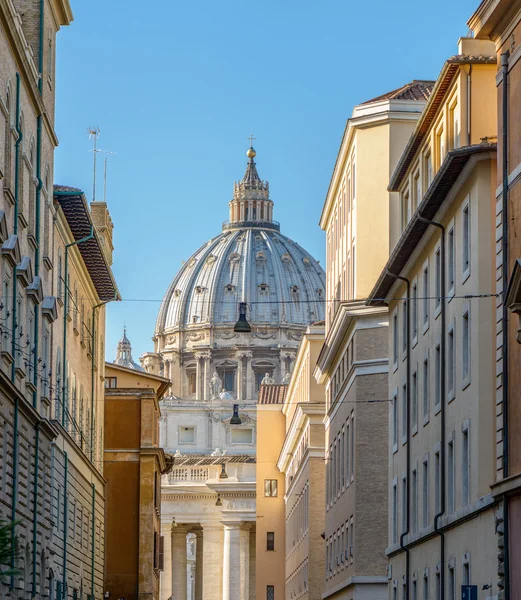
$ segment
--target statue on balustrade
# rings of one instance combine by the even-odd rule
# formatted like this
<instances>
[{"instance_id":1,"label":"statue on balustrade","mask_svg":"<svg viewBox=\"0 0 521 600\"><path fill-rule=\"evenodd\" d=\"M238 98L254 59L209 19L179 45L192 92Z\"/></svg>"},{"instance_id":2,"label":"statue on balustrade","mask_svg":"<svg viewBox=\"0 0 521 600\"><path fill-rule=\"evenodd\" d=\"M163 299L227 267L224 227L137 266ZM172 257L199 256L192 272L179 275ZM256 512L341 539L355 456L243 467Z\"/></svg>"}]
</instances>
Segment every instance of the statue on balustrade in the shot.
<instances>
[{"instance_id":1,"label":"statue on balustrade","mask_svg":"<svg viewBox=\"0 0 521 600\"><path fill-rule=\"evenodd\" d=\"M214 372L209 384L210 388L210 394L212 399L218 398L220 393L222 392L222 382L217 372Z\"/></svg>"}]
</instances>

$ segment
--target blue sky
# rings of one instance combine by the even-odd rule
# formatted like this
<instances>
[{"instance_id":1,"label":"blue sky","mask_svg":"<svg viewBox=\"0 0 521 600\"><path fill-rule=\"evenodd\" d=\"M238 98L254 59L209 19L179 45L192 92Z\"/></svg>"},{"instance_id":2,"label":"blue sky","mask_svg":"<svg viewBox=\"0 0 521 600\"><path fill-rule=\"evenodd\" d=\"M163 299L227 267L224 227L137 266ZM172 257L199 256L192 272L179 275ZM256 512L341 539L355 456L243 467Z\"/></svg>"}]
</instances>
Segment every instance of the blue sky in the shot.
<instances>
[{"instance_id":1,"label":"blue sky","mask_svg":"<svg viewBox=\"0 0 521 600\"><path fill-rule=\"evenodd\" d=\"M354 2L346 0L264 0L256 2L220 0L142 2L137 0L71 0L75 21L58 34L56 127L60 142L56 157L55 182L82 188L90 201L92 193L92 147L86 131L89 124L101 127L98 147L118 153L109 157L107 198L114 223L114 271L124 302L111 304L108 310L106 354L112 360L125 321L135 356L153 349L152 336L160 300L184 260L203 243L220 232L220 223L227 218L234 180L242 178L246 163L247 135L254 132L259 175L270 182L271 194L282 230L324 263L324 239L318 221L346 120L356 104L416 79L435 79L445 59L457 51L457 39L467 33L466 21L478 4L478 0L439 0L432 2L413 0ZM100 167L96 195L102 197L103 185Z\"/></svg>"}]
</instances>

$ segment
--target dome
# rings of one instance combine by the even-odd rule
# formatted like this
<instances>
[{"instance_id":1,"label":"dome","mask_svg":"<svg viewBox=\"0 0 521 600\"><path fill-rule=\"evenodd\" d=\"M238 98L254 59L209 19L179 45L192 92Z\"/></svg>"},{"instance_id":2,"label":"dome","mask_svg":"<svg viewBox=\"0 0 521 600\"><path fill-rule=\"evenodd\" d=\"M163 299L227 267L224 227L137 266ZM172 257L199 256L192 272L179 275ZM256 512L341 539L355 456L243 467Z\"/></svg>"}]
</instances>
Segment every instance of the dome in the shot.
<instances>
[{"instance_id":1,"label":"dome","mask_svg":"<svg viewBox=\"0 0 521 600\"><path fill-rule=\"evenodd\" d=\"M323 270L315 259L298 244L274 229L258 226L224 231L197 250L183 266L172 282L164 298L157 322L156 333L166 332L173 329L194 324L232 324L238 319L238 302L249 302L248 321L252 324L292 323L304 326L324 318L325 278Z\"/></svg>"}]
</instances>

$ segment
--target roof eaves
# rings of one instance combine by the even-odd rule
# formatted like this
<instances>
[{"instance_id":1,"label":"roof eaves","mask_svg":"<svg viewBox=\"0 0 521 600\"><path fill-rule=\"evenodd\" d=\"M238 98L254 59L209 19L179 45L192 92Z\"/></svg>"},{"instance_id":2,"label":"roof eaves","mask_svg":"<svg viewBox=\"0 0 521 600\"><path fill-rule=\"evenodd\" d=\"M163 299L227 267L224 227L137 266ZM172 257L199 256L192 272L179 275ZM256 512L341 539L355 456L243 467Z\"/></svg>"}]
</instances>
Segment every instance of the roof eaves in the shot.
<instances>
[{"instance_id":1,"label":"roof eaves","mask_svg":"<svg viewBox=\"0 0 521 600\"><path fill-rule=\"evenodd\" d=\"M459 66L466 64L496 64L497 60L495 56L485 56L455 55L446 60L437 79L429 99L419 120L408 142L392 175L387 189L391 192L398 190L413 159L421 145L432 123L457 71Z\"/></svg>"},{"instance_id":2,"label":"roof eaves","mask_svg":"<svg viewBox=\"0 0 521 600\"><path fill-rule=\"evenodd\" d=\"M387 296L395 281L391 273L400 275L413 251L421 241L429 225L421 221L420 217L430 220L434 218L457 179L470 159L476 155L495 152L498 144L485 142L480 144L455 149L449 152L420 204L392 252L387 263L381 273L367 300L367 306L379 306L387 303Z\"/></svg>"}]
</instances>

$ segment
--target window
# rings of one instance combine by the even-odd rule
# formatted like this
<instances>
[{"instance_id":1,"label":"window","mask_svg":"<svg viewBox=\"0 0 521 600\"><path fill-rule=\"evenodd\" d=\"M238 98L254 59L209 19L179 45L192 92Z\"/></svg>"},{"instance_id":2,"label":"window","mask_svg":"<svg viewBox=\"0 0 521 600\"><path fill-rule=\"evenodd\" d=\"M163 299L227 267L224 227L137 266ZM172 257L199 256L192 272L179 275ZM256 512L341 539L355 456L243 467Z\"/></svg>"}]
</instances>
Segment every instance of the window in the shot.
<instances>
[{"instance_id":1,"label":"window","mask_svg":"<svg viewBox=\"0 0 521 600\"><path fill-rule=\"evenodd\" d=\"M351 429L350 446L351 468L350 467L351 480L353 480L355 472L355 454L354 447L355 433L354 418L354 414L352 411L351 418Z\"/></svg>"},{"instance_id":2,"label":"window","mask_svg":"<svg viewBox=\"0 0 521 600\"><path fill-rule=\"evenodd\" d=\"M429 524L429 475L428 460L423 461L423 482L422 505L422 513L423 518L422 525L425 529Z\"/></svg>"},{"instance_id":3,"label":"window","mask_svg":"<svg viewBox=\"0 0 521 600\"><path fill-rule=\"evenodd\" d=\"M273 585L267 585L266 590L266 600L275 600L275 586Z\"/></svg>"},{"instance_id":4,"label":"window","mask_svg":"<svg viewBox=\"0 0 521 600\"><path fill-rule=\"evenodd\" d=\"M397 366L398 360L398 313L396 310L393 316L393 365Z\"/></svg>"},{"instance_id":5,"label":"window","mask_svg":"<svg viewBox=\"0 0 521 600\"><path fill-rule=\"evenodd\" d=\"M424 422L429 416L429 409L430 411L429 404L429 363L428 358L425 358L423 365L423 410Z\"/></svg>"},{"instance_id":6,"label":"window","mask_svg":"<svg viewBox=\"0 0 521 600\"><path fill-rule=\"evenodd\" d=\"M402 513L401 517L402 521L402 532L405 532L407 524L406 522L407 518L407 480L404 475L402 478Z\"/></svg>"},{"instance_id":7,"label":"window","mask_svg":"<svg viewBox=\"0 0 521 600\"><path fill-rule=\"evenodd\" d=\"M418 474L415 468L412 473L412 488L411 492L412 496L411 500L412 508L411 512L412 528L412 532L416 533L418 529Z\"/></svg>"},{"instance_id":8,"label":"window","mask_svg":"<svg viewBox=\"0 0 521 600\"><path fill-rule=\"evenodd\" d=\"M413 178L413 191L414 195L413 204L413 210L416 210L422 199L421 185L420 174L417 170Z\"/></svg>"},{"instance_id":9,"label":"window","mask_svg":"<svg viewBox=\"0 0 521 600\"><path fill-rule=\"evenodd\" d=\"M277 497L278 495L278 481L275 479L266 479L264 483L264 493L265 497Z\"/></svg>"},{"instance_id":10,"label":"window","mask_svg":"<svg viewBox=\"0 0 521 600\"><path fill-rule=\"evenodd\" d=\"M415 580L413 580L412 585L412 599L410 600L418 600L417 593L417 581Z\"/></svg>"},{"instance_id":11,"label":"window","mask_svg":"<svg viewBox=\"0 0 521 600\"><path fill-rule=\"evenodd\" d=\"M417 284L414 284L412 290L412 336L413 340L417 338L418 330L418 295Z\"/></svg>"},{"instance_id":12,"label":"window","mask_svg":"<svg viewBox=\"0 0 521 600\"><path fill-rule=\"evenodd\" d=\"M448 472L447 491L447 510L448 514L453 514L455 507L454 489L455 491L454 468L454 440L450 440L448 444L447 467Z\"/></svg>"},{"instance_id":13,"label":"window","mask_svg":"<svg viewBox=\"0 0 521 600\"><path fill-rule=\"evenodd\" d=\"M408 346L408 311L407 300L404 300L402 304L402 347L404 358L407 352Z\"/></svg>"},{"instance_id":14,"label":"window","mask_svg":"<svg viewBox=\"0 0 521 600\"><path fill-rule=\"evenodd\" d=\"M423 579L423 600L429 600L429 584L428 577L426 574Z\"/></svg>"},{"instance_id":15,"label":"window","mask_svg":"<svg viewBox=\"0 0 521 600\"><path fill-rule=\"evenodd\" d=\"M392 400L392 435L393 451L397 451L398 435L398 399L396 393Z\"/></svg>"},{"instance_id":16,"label":"window","mask_svg":"<svg viewBox=\"0 0 521 600\"><path fill-rule=\"evenodd\" d=\"M435 349L435 406L439 406L441 402L441 351L439 343Z\"/></svg>"},{"instance_id":17,"label":"window","mask_svg":"<svg viewBox=\"0 0 521 600\"><path fill-rule=\"evenodd\" d=\"M469 315L468 311L463 314L462 323L462 369L463 383L465 384L470 381L470 336Z\"/></svg>"},{"instance_id":18,"label":"window","mask_svg":"<svg viewBox=\"0 0 521 600\"><path fill-rule=\"evenodd\" d=\"M463 565L463 574L462 581L463 585L469 585L470 583L470 566L468 561L465 561Z\"/></svg>"},{"instance_id":19,"label":"window","mask_svg":"<svg viewBox=\"0 0 521 600\"><path fill-rule=\"evenodd\" d=\"M425 189L426 191L432 182L433 176L433 170L432 157L429 151L424 158L424 167Z\"/></svg>"},{"instance_id":20,"label":"window","mask_svg":"<svg viewBox=\"0 0 521 600\"><path fill-rule=\"evenodd\" d=\"M453 226L448 233L447 263L448 273L448 287L449 293L454 292L455 280L455 247L454 230Z\"/></svg>"},{"instance_id":21,"label":"window","mask_svg":"<svg viewBox=\"0 0 521 600\"><path fill-rule=\"evenodd\" d=\"M434 506L435 514L438 514L440 507L440 453L438 450L435 454L435 461L434 488L435 486L434 493Z\"/></svg>"},{"instance_id":22,"label":"window","mask_svg":"<svg viewBox=\"0 0 521 600\"><path fill-rule=\"evenodd\" d=\"M194 371L192 372L188 372L188 383L189 393L194 394L196 393L196 372Z\"/></svg>"},{"instance_id":23,"label":"window","mask_svg":"<svg viewBox=\"0 0 521 600\"><path fill-rule=\"evenodd\" d=\"M407 423L408 402L407 401L407 384L405 383L402 388L402 442L406 441L408 436Z\"/></svg>"},{"instance_id":24,"label":"window","mask_svg":"<svg viewBox=\"0 0 521 600\"><path fill-rule=\"evenodd\" d=\"M398 518L398 493L397 484L396 481L393 485L392 494L392 540L391 540L393 544L397 543L398 537L398 526L397 522Z\"/></svg>"},{"instance_id":25,"label":"window","mask_svg":"<svg viewBox=\"0 0 521 600\"><path fill-rule=\"evenodd\" d=\"M430 294L429 285L429 270L427 265L423 271L423 317L424 331L427 326L428 328L429 318L429 292Z\"/></svg>"},{"instance_id":26,"label":"window","mask_svg":"<svg viewBox=\"0 0 521 600\"><path fill-rule=\"evenodd\" d=\"M462 259L462 263L463 277L467 277L470 272L470 205L468 202L463 208L463 222L462 224L463 232L462 248L463 252Z\"/></svg>"},{"instance_id":27,"label":"window","mask_svg":"<svg viewBox=\"0 0 521 600\"><path fill-rule=\"evenodd\" d=\"M455 572L454 568L449 567L448 590L448 600L456 600L456 591Z\"/></svg>"},{"instance_id":28,"label":"window","mask_svg":"<svg viewBox=\"0 0 521 600\"><path fill-rule=\"evenodd\" d=\"M411 421L411 425L413 429L418 427L418 400L417 377L417 372L415 371L412 375L411 403L412 404Z\"/></svg>"},{"instance_id":29,"label":"window","mask_svg":"<svg viewBox=\"0 0 521 600\"><path fill-rule=\"evenodd\" d=\"M449 398L453 398L455 393L455 353L454 334L454 330L452 327L449 331L448 335L447 354L448 352L447 361L447 382L448 392Z\"/></svg>"},{"instance_id":30,"label":"window","mask_svg":"<svg viewBox=\"0 0 521 600\"><path fill-rule=\"evenodd\" d=\"M345 461L346 481L346 485L349 485L350 465L350 433L349 418L346 426L346 454Z\"/></svg>"},{"instance_id":31,"label":"window","mask_svg":"<svg viewBox=\"0 0 521 600\"><path fill-rule=\"evenodd\" d=\"M470 496L469 486L470 472L470 456L469 437L469 433L468 429L463 430L462 451L462 505L464 506L468 505Z\"/></svg>"},{"instance_id":32,"label":"window","mask_svg":"<svg viewBox=\"0 0 521 600\"><path fill-rule=\"evenodd\" d=\"M435 255L435 309L439 311L441 304L441 249L437 248Z\"/></svg>"},{"instance_id":33,"label":"window","mask_svg":"<svg viewBox=\"0 0 521 600\"><path fill-rule=\"evenodd\" d=\"M179 432L179 444L195 444L195 427L179 427L178 434Z\"/></svg>"},{"instance_id":34,"label":"window","mask_svg":"<svg viewBox=\"0 0 521 600\"><path fill-rule=\"evenodd\" d=\"M239 429L235 426L231 431L231 444L253 444L253 429L249 428L243 429Z\"/></svg>"},{"instance_id":35,"label":"window","mask_svg":"<svg viewBox=\"0 0 521 600\"><path fill-rule=\"evenodd\" d=\"M273 551L275 550L274 546L275 546L274 536L275 536L274 532L267 532L267 551Z\"/></svg>"},{"instance_id":36,"label":"window","mask_svg":"<svg viewBox=\"0 0 521 600\"><path fill-rule=\"evenodd\" d=\"M113 389L117 388L117 377L106 377L105 380L105 388L108 389Z\"/></svg>"},{"instance_id":37,"label":"window","mask_svg":"<svg viewBox=\"0 0 521 600\"><path fill-rule=\"evenodd\" d=\"M226 370L221 373L223 389L230 392L235 392L235 370Z\"/></svg>"},{"instance_id":38,"label":"window","mask_svg":"<svg viewBox=\"0 0 521 600\"><path fill-rule=\"evenodd\" d=\"M435 584L435 596L436 600L441 600L441 577L439 572L436 573Z\"/></svg>"}]
</instances>

